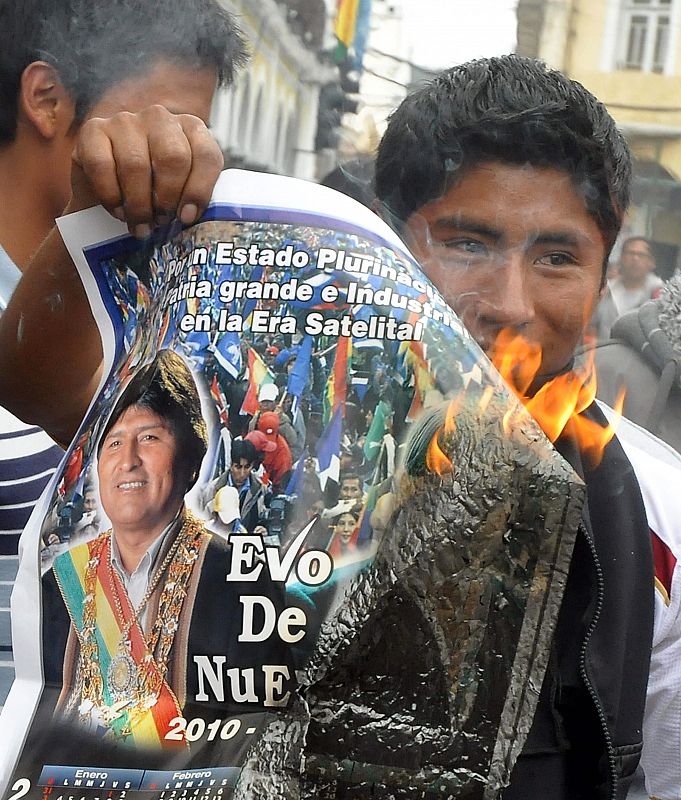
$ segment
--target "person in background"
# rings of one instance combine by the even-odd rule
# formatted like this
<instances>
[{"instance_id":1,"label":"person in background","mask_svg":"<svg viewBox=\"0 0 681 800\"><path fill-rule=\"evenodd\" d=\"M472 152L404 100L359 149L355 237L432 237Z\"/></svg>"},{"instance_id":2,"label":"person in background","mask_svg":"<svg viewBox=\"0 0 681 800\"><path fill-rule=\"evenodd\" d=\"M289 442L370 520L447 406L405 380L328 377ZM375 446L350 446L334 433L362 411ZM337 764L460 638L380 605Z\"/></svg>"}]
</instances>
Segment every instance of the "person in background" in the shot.
<instances>
[{"instance_id":1,"label":"person in background","mask_svg":"<svg viewBox=\"0 0 681 800\"><path fill-rule=\"evenodd\" d=\"M341 192L355 199L367 207L371 209L376 198L373 187L374 179L374 157L369 154L361 154L356 157L337 166L322 178L320 184Z\"/></svg>"},{"instance_id":2,"label":"person in background","mask_svg":"<svg viewBox=\"0 0 681 800\"><path fill-rule=\"evenodd\" d=\"M610 339L597 343L592 354L590 348L585 348L582 357L594 356L598 379L598 398L614 407L623 392L623 412L626 418L650 431L681 454L681 275L674 275L662 288L658 297L625 314L614 323Z\"/></svg>"},{"instance_id":3,"label":"person in background","mask_svg":"<svg viewBox=\"0 0 681 800\"><path fill-rule=\"evenodd\" d=\"M364 498L363 488L361 478L357 475L353 473L348 473L340 475L339 504L346 504L342 507L348 507L354 510L361 508Z\"/></svg>"},{"instance_id":4,"label":"person in background","mask_svg":"<svg viewBox=\"0 0 681 800\"><path fill-rule=\"evenodd\" d=\"M219 534L229 541L230 535L234 533L248 533L241 522L239 504L240 500L238 490L232 486L226 485L217 490L213 498L212 509L216 519L211 521L212 525L205 526L210 530Z\"/></svg>"},{"instance_id":5,"label":"person in background","mask_svg":"<svg viewBox=\"0 0 681 800\"><path fill-rule=\"evenodd\" d=\"M247 532L259 535L267 535L267 507L270 495L254 472L258 465L258 457L256 449L252 442L244 440L237 439L232 441L231 456L231 464L222 484L236 488L239 494L239 507L241 523Z\"/></svg>"},{"instance_id":6,"label":"person in background","mask_svg":"<svg viewBox=\"0 0 681 800\"><path fill-rule=\"evenodd\" d=\"M97 493L95 487L91 485L85 491L81 517L74 527L74 530L69 541L69 545L79 541L87 541L98 535L101 531L101 523L99 517L99 508L97 498Z\"/></svg>"},{"instance_id":7,"label":"person in background","mask_svg":"<svg viewBox=\"0 0 681 800\"><path fill-rule=\"evenodd\" d=\"M354 553L357 548L357 544L353 539L357 530L358 514L353 511L346 511L337 516L332 523L333 536L329 548L331 555L338 558Z\"/></svg>"},{"instance_id":8,"label":"person in background","mask_svg":"<svg viewBox=\"0 0 681 800\"><path fill-rule=\"evenodd\" d=\"M257 465L253 472L260 479L262 483L267 484L268 480L263 463L266 454L276 451L276 444L268 438L265 434L258 430L255 430L248 433L244 438L244 440L252 443L256 451L257 461Z\"/></svg>"},{"instance_id":9,"label":"person in background","mask_svg":"<svg viewBox=\"0 0 681 800\"><path fill-rule=\"evenodd\" d=\"M292 456L294 463L303 455L307 438L307 428L302 408L298 406L297 413L293 414L293 403L294 397L290 394L286 393L282 400L280 417L286 416L291 420L296 436L296 440L294 445L290 445Z\"/></svg>"},{"instance_id":10,"label":"person in background","mask_svg":"<svg viewBox=\"0 0 681 800\"><path fill-rule=\"evenodd\" d=\"M269 411L260 414L257 425L257 431L265 436L270 445L274 444L274 448L266 451L262 462L271 483L273 495L284 493L290 477L292 468L292 458L290 449L286 440L279 432L280 423L278 413Z\"/></svg>"},{"instance_id":11,"label":"person in background","mask_svg":"<svg viewBox=\"0 0 681 800\"><path fill-rule=\"evenodd\" d=\"M257 430L260 416L266 412L273 412L277 414L279 418L279 432L286 440L291 450L297 449L298 438L298 434L293 425L290 417L277 402L279 395L279 389L275 383L266 383L260 389L258 395L258 411L249 424L249 431ZM302 445L299 451L302 452ZM304 438L302 444L304 447Z\"/></svg>"},{"instance_id":12,"label":"person in background","mask_svg":"<svg viewBox=\"0 0 681 800\"><path fill-rule=\"evenodd\" d=\"M644 303L659 296L663 281L654 272L656 264L650 241L643 237L630 237L623 243L616 277L608 280L606 291L592 319L592 325L599 341L606 340L610 337L613 325L619 317L638 308Z\"/></svg>"},{"instance_id":13,"label":"person in background","mask_svg":"<svg viewBox=\"0 0 681 800\"><path fill-rule=\"evenodd\" d=\"M624 241L619 261L619 273L609 284L609 291L620 316L639 307L645 302L658 296L664 281L654 273L656 265L651 243L648 239L641 237L630 237Z\"/></svg>"}]
</instances>

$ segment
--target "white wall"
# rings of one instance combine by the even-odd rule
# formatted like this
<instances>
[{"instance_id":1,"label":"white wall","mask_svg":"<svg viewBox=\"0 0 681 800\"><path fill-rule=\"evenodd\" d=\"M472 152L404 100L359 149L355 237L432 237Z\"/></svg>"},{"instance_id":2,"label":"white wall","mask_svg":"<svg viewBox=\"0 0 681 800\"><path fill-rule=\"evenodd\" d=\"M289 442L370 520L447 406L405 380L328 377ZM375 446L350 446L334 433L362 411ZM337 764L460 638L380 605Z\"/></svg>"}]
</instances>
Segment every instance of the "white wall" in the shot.
<instances>
[{"instance_id":1,"label":"white wall","mask_svg":"<svg viewBox=\"0 0 681 800\"><path fill-rule=\"evenodd\" d=\"M273 0L223 0L224 4L235 16L248 41L252 54L249 66L237 76L234 86L218 91L211 121L213 132L228 157L250 168L290 175L311 180L315 178L316 158L313 152L319 88L329 77L329 71L289 28L284 17L285 9Z\"/></svg>"}]
</instances>

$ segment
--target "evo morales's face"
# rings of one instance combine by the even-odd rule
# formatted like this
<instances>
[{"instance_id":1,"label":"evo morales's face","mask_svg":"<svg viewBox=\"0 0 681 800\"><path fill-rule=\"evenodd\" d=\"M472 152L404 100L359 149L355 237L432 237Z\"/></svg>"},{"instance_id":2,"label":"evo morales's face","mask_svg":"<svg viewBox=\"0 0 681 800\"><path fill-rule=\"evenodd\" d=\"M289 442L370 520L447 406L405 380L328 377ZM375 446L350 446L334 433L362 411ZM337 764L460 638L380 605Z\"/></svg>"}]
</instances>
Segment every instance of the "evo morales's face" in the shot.
<instances>
[{"instance_id":1,"label":"evo morales's face","mask_svg":"<svg viewBox=\"0 0 681 800\"><path fill-rule=\"evenodd\" d=\"M507 328L542 347L542 359L539 376L547 377L567 367L599 297L606 247L603 236L568 174L562 170L488 162L471 169L441 197L425 205L407 220L407 240L422 268L483 349L489 354L500 331Z\"/></svg>"},{"instance_id":2,"label":"evo morales's face","mask_svg":"<svg viewBox=\"0 0 681 800\"><path fill-rule=\"evenodd\" d=\"M188 483L188 476L183 468L177 436L167 421L150 410L142 407L129 406L114 424L104 440L98 459L98 476L102 507L110 520L115 533L127 533L153 541L176 516L181 506Z\"/></svg>"}]
</instances>

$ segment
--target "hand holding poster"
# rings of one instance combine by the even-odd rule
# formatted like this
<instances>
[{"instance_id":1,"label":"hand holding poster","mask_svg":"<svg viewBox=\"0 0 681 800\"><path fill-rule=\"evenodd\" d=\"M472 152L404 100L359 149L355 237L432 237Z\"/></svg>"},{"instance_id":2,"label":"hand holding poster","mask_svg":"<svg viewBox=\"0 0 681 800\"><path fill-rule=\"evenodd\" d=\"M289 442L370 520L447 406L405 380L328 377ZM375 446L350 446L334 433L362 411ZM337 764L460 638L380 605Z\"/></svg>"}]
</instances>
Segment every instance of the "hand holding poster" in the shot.
<instances>
[{"instance_id":1,"label":"hand holding poster","mask_svg":"<svg viewBox=\"0 0 681 800\"><path fill-rule=\"evenodd\" d=\"M494 797L506 781L532 719L582 501L581 485L504 385L396 235L373 212L330 190L291 179L234 171L224 173L204 218L190 229L171 228L144 244L131 239L99 208L63 219L61 225L102 332L106 375L58 480L24 536L20 583L14 601L18 679L1 718L14 732L3 766L9 797L218 797L259 798L396 796ZM514 414L513 432L503 431L505 413Z\"/></svg>"}]
</instances>

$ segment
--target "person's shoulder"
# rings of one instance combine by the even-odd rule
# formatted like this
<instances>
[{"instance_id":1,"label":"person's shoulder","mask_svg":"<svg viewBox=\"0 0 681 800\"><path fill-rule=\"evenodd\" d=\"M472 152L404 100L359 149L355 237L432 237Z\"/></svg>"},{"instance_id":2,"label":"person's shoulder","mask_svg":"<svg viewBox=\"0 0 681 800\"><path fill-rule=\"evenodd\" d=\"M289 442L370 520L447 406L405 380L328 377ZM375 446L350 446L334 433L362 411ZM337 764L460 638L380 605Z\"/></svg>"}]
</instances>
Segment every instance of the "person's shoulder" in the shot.
<instances>
[{"instance_id":1,"label":"person's shoulder","mask_svg":"<svg viewBox=\"0 0 681 800\"><path fill-rule=\"evenodd\" d=\"M206 535L209 537L205 552L202 568L204 572L208 569L208 571L222 574L230 571L233 552L233 548L230 540L218 534L206 531ZM230 534L231 537L239 534Z\"/></svg>"},{"instance_id":2,"label":"person's shoulder","mask_svg":"<svg viewBox=\"0 0 681 800\"><path fill-rule=\"evenodd\" d=\"M660 295L660 293L664 285L664 281L660 277L653 273L648 276L648 281L646 285L646 291L648 292L651 299L657 299Z\"/></svg>"},{"instance_id":3,"label":"person's shoulder","mask_svg":"<svg viewBox=\"0 0 681 800\"><path fill-rule=\"evenodd\" d=\"M229 555L230 547L227 541L222 537L211 532L204 528L204 532L208 539L206 550L207 557L221 555Z\"/></svg>"},{"instance_id":4,"label":"person's shoulder","mask_svg":"<svg viewBox=\"0 0 681 800\"><path fill-rule=\"evenodd\" d=\"M280 432L277 435L277 444L281 449L290 450L289 444L284 436Z\"/></svg>"},{"instance_id":5,"label":"person's shoulder","mask_svg":"<svg viewBox=\"0 0 681 800\"><path fill-rule=\"evenodd\" d=\"M599 402L599 406L608 420L616 425L616 436L634 470L643 498L650 529L670 550L676 558L681 559L681 527L677 524L681 517L681 493L677 490L681 482L681 454L668 444L644 428L623 417L618 420L614 411L607 405Z\"/></svg>"},{"instance_id":6,"label":"person's shoulder","mask_svg":"<svg viewBox=\"0 0 681 800\"><path fill-rule=\"evenodd\" d=\"M625 288L620 278L618 276L607 281L607 295L614 295L621 291Z\"/></svg>"},{"instance_id":7,"label":"person's shoulder","mask_svg":"<svg viewBox=\"0 0 681 800\"><path fill-rule=\"evenodd\" d=\"M209 534L210 538L202 561L199 590L213 602L218 593L224 593L226 585L230 589L225 596L229 597L231 603L241 595L262 594L273 596L280 590L275 588L262 553L256 555L253 565L248 568L244 567L244 571L253 574L248 578L232 576L232 557L234 550L231 542L218 535ZM253 535L241 534L251 539ZM230 534L232 538L240 534Z\"/></svg>"},{"instance_id":8,"label":"person's shoulder","mask_svg":"<svg viewBox=\"0 0 681 800\"><path fill-rule=\"evenodd\" d=\"M9 461L30 464L40 470L51 469L55 471L64 454L64 450L39 427L22 421L5 408L0 405L0 432L3 442L3 472L6 466L4 462ZM27 480L33 479L33 473L22 469L18 473Z\"/></svg>"},{"instance_id":9,"label":"person's shoulder","mask_svg":"<svg viewBox=\"0 0 681 800\"><path fill-rule=\"evenodd\" d=\"M623 383L632 388L654 391L655 383L659 375L635 347L621 339L611 339L596 344L593 349L593 357L598 376L598 398L609 404L613 404ZM586 349L579 354L580 359L588 357L590 349Z\"/></svg>"},{"instance_id":10,"label":"person's shoulder","mask_svg":"<svg viewBox=\"0 0 681 800\"><path fill-rule=\"evenodd\" d=\"M648 430L625 417L619 417L615 411L605 403L597 401L607 420L614 424L617 437L635 467L638 465L640 469L654 465L661 465L674 471L674 477L681 480L681 454L671 446ZM663 482L674 486L678 485L675 480ZM681 495L678 502L681 510Z\"/></svg>"},{"instance_id":11,"label":"person's shoulder","mask_svg":"<svg viewBox=\"0 0 681 800\"><path fill-rule=\"evenodd\" d=\"M231 564L231 548L228 542L221 536L213 533L204 528L202 532L206 538L203 552L203 556L200 560L200 577L201 585L212 584L224 581Z\"/></svg>"}]
</instances>

